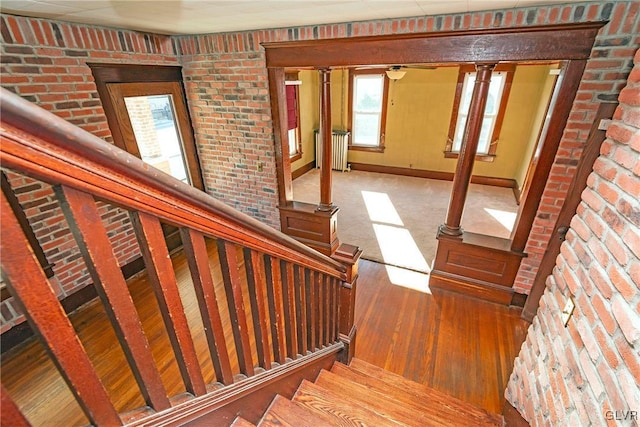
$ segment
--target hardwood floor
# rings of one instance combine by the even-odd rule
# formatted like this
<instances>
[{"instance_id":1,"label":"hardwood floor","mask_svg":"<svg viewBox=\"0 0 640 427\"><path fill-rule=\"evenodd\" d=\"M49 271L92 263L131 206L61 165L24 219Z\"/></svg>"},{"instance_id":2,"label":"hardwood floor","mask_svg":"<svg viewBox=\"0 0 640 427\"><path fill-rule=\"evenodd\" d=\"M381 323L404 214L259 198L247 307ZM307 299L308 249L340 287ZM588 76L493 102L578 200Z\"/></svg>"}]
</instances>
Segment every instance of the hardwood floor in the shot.
<instances>
[{"instance_id":1,"label":"hardwood floor","mask_svg":"<svg viewBox=\"0 0 640 427\"><path fill-rule=\"evenodd\" d=\"M360 262L355 317L358 328L356 348L356 357L380 367L436 389L495 413L500 413L504 401L503 394L516 357L526 336L528 323L520 319L518 310L439 290L429 291L426 286L427 276L420 273L392 269L389 274L386 265L364 260ZM394 284L392 280L421 287L421 291ZM399 274L403 279L395 279Z\"/></svg>"},{"instance_id":2,"label":"hardwood floor","mask_svg":"<svg viewBox=\"0 0 640 427\"><path fill-rule=\"evenodd\" d=\"M87 425L88 421L38 339L32 338L3 355L1 369L3 385L33 426L70 426ZM145 404L141 394L101 302L96 299L77 310L69 316L116 409L120 412L132 411ZM169 396L179 396L185 389L158 306L146 275L142 273L129 281L129 288L163 382ZM179 251L172 258L180 293L198 357L206 383L214 383L215 376L188 266L183 252ZM211 262L211 268L224 327L225 339L231 358L232 372L237 375L239 371L227 305L224 295L220 266L217 262ZM212 239L208 245L210 259L217 259L216 245ZM254 339L250 342L254 364L257 360L256 348ZM248 293L245 279L242 283L246 297L245 305L249 306ZM249 328L253 324L249 318ZM254 336L252 329L249 336Z\"/></svg>"},{"instance_id":3,"label":"hardwood floor","mask_svg":"<svg viewBox=\"0 0 640 427\"><path fill-rule=\"evenodd\" d=\"M432 295L392 284L384 265L362 260L356 300L356 320L358 327L356 357L494 412L499 413L503 402L502 395L520 345L525 336L527 323L520 321L518 314L503 307L440 291ZM34 426L82 425L89 423L40 343L33 339L2 356L2 383ZM100 302L93 301L69 316L118 411L128 411L145 404ZM164 384L171 397L185 391L153 293L143 274L130 281L130 289ZM215 378L185 257L180 252L172 258L181 294L206 382L213 382ZM224 293L216 288L225 328L226 341L232 355L232 369L235 374L239 373ZM212 264L214 282L221 285L220 268ZM257 359L255 341L251 345L254 364ZM404 285L414 281L411 276ZM422 274L417 280L426 280Z\"/></svg>"}]
</instances>

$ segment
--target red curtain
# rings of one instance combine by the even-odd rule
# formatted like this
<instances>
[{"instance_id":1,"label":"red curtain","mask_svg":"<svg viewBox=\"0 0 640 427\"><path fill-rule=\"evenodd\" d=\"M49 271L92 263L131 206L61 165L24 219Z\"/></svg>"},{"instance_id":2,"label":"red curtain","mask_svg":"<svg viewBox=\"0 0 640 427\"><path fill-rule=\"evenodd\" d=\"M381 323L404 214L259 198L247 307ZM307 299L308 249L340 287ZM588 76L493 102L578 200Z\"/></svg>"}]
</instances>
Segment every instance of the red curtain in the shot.
<instances>
[{"instance_id":1,"label":"red curtain","mask_svg":"<svg viewBox=\"0 0 640 427\"><path fill-rule=\"evenodd\" d=\"M288 120L288 130L294 129L298 127L297 106L297 93L295 85L287 85L286 88L287 112Z\"/></svg>"}]
</instances>

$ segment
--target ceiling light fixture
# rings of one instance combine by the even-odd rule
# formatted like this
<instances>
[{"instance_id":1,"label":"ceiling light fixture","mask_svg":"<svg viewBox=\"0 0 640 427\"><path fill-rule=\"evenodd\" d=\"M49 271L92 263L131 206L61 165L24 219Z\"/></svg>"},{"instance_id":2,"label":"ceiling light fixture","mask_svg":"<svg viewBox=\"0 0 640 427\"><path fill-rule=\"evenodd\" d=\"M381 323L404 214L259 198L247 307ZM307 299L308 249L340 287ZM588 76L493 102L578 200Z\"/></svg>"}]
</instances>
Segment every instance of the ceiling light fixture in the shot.
<instances>
[{"instance_id":1,"label":"ceiling light fixture","mask_svg":"<svg viewBox=\"0 0 640 427\"><path fill-rule=\"evenodd\" d=\"M401 70L400 67L394 67L386 71L388 78L394 81L396 81L404 77L406 73L406 71Z\"/></svg>"}]
</instances>

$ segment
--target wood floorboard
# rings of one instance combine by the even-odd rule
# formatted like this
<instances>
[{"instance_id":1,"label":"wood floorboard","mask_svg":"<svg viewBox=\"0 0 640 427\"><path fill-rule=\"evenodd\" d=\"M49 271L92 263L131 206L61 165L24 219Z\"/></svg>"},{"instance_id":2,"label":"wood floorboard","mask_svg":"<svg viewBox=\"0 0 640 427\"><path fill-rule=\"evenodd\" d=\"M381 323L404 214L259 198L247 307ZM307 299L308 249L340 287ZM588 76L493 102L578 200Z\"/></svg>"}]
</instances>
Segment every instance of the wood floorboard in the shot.
<instances>
[{"instance_id":1,"label":"wood floorboard","mask_svg":"<svg viewBox=\"0 0 640 427\"><path fill-rule=\"evenodd\" d=\"M442 291L429 294L391 284L384 265L362 260L356 302L356 321L358 328L356 357L494 412L499 412L503 403L502 395L516 355L525 336L527 324L520 320L518 313L504 307ZM34 426L83 425L89 423L42 346L36 339L32 339L2 356L2 381L9 393ZM142 406L144 402L100 302L96 300L82 307L69 316L116 408L122 412ZM174 397L185 390L153 292L146 282L146 274L141 274L128 282L132 296L151 346L153 357L169 395ZM182 298L205 381L212 384L215 377L187 264L183 254L179 252L172 258ZM216 262L211 266L233 373L238 374L239 370L219 266ZM252 359L257 366L257 352L251 317L248 316ZM241 274L244 293L248 294L245 274ZM215 244L210 244L210 257L215 255ZM238 258L240 269L245 268L239 251ZM244 306L249 307L248 298Z\"/></svg>"},{"instance_id":2,"label":"wood floorboard","mask_svg":"<svg viewBox=\"0 0 640 427\"><path fill-rule=\"evenodd\" d=\"M87 425L88 421L38 339L32 338L2 356L2 383L33 426L68 426ZM123 414L145 405L144 401L108 319L102 304L99 300L94 300L77 310L69 316L116 409ZM176 361L153 291L148 284L147 275L143 273L129 280L129 288L146 336L150 344L153 358L169 396L177 396L186 391ZM185 256L180 250L172 259L181 297L204 378L207 384L216 382L196 297ZM222 283L222 277L219 264L213 261L210 265L215 285L215 291L223 322L226 344L230 355L232 372L238 374L239 370L228 311ZM249 306L247 286L241 249L238 247L238 260L246 296L245 307ZM252 324L248 316L252 360L257 364L257 356ZM216 259L216 246L211 240L208 245L210 259Z\"/></svg>"},{"instance_id":3,"label":"wood floorboard","mask_svg":"<svg viewBox=\"0 0 640 427\"><path fill-rule=\"evenodd\" d=\"M360 263L355 318L358 329L356 357L420 383L424 384L495 413L500 413L504 400L503 394L516 357L525 338L528 323L520 319L518 310L440 290L421 292L391 283L385 265L365 260Z\"/></svg>"}]
</instances>

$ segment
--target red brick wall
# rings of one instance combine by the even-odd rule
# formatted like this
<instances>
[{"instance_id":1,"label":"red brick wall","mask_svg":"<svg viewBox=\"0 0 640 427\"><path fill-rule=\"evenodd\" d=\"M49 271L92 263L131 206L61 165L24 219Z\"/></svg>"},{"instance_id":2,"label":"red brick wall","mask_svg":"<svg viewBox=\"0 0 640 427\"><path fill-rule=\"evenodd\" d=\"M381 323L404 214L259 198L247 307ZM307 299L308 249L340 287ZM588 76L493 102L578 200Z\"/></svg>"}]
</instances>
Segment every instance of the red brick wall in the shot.
<instances>
[{"instance_id":1,"label":"red brick wall","mask_svg":"<svg viewBox=\"0 0 640 427\"><path fill-rule=\"evenodd\" d=\"M640 97L640 50L627 84L620 94L618 107L588 185L561 250L553 275L547 279L547 289L542 297L539 310L517 359L506 393L507 399L534 425L638 425L640 418ZM559 314L570 296L577 305L567 327L563 327Z\"/></svg>"},{"instance_id":2,"label":"red brick wall","mask_svg":"<svg viewBox=\"0 0 640 427\"><path fill-rule=\"evenodd\" d=\"M259 43L265 41L297 40L477 28L508 27L600 20L610 20L599 35L585 74L545 192L526 249L530 256L524 261L515 284L517 292L528 293L561 205L596 109L595 102L616 98L631 67L632 50L638 43L638 3L633 1L572 4L365 22L324 25L201 36L172 37L178 56L177 60L169 37L32 19L2 16L2 85L108 140L110 136L86 61L109 62L182 64L207 191L225 202L273 226L278 227L274 152L264 55Z\"/></svg>"},{"instance_id":3,"label":"red brick wall","mask_svg":"<svg viewBox=\"0 0 640 427\"><path fill-rule=\"evenodd\" d=\"M177 60L170 37L44 20L1 15L1 85L63 118L108 141L112 139L90 69L86 64L93 62L177 65ZM55 263L54 269L55 275L50 281L59 298L64 298L91 282L88 273L49 185L10 173L10 180L50 263ZM100 211L120 264L125 264L139 256L139 249L126 212L101 204ZM11 298L0 303L0 331L4 332L24 319Z\"/></svg>"},{"instance_id":4,"label":"red brick wall","mask_svg":"<svg viewBox=\"0 0 640 427\"><path fill-rule=\"evenodd\" d=\"M271 121L267 79L263 52L253 38L241 34L228 36L206 36L185 38L180 41L184 79L207 193L279 230L279 222L274 140ZM200 46L213 52L200 53ZM195 51L190 47L198 47ZM221 45L211 45L217 42Z\"/></svg>"},{"instance_id":5,"label":"red brick wall","mask_svg":"<svg viewBox=\"0 0 640 427\"><path fill-rule=\"evenodd\" d=\"M563 137L525 251L529 254L522 264L514 285L516 292L528 294L574 173L577 162L587 138L599 101L615 99L623 85L632 66L631 59L638 42L638 2L597 2L449 15L313 26L201 36L177 36L177 44L184 70L208 191L235 207L249 212L268 222L278 223L272 207L276 205L274 162L272 158L272 131L270 127L264 52L259 46L261 42L376 35L402 33L553 24L602 20L611 20L598 35ZM264 163L264 172L258 172L258 163ZM242 189L243 194L234 193L235 188Z\"/></svg>"},{"instance_id":6,"label":"red brick wall","mask_svg":"<svg viewBox=\"0 0 640 427\"><path fill-rule=\"evenodd\" d=\"M597 38L580 85L549 179L543 194L543 199L536 216L525 251L529 255L523 261L514 285L516 291L528 294L547 246L549 237L552 232L589 132L599 101L615 100L632 66L632 58L639 41L639 26L638 11L640 3L631 3L608 3L587 5L585 12L589 20L602 15L602 11L612 5L611 12L608 17L610 21L600 32ZM569 6L561 8L561 16L575 16L577 6L572 10Z\"/></svg>"}]
</instances>

